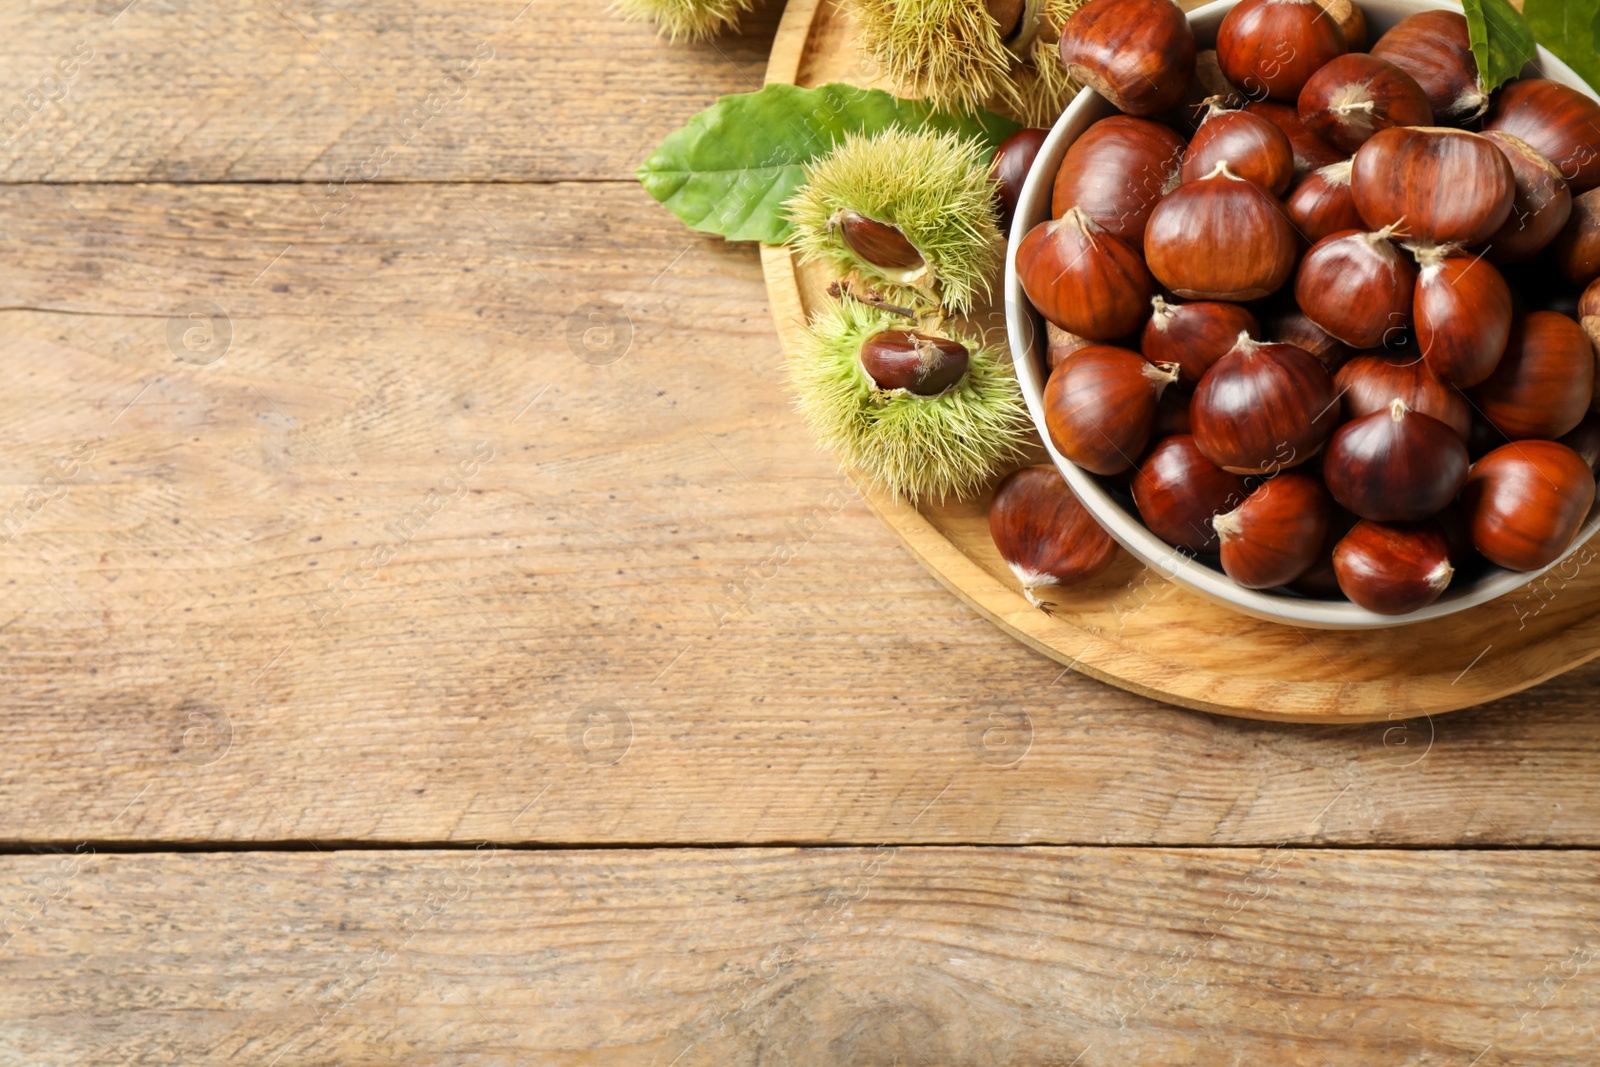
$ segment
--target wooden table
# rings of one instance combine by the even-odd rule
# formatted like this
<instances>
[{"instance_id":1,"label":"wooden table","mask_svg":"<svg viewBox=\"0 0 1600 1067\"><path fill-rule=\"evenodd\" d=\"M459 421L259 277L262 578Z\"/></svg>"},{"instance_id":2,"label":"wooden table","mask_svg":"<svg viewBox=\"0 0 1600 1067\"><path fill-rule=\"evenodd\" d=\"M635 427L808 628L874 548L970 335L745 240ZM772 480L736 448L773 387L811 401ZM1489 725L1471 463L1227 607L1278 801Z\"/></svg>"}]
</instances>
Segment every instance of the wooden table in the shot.
<instances>
[{"instance_id":1,"label":"wooden table","mask_svg":"<svg viewBox=\"0 0 1600 1067\"><path fill-rule=\"evenodd\" d=\"M229 5L104 0L0 9L4 391L0 395L0 737L0 1064L1430 1064L1593 1064L1600 1041L1598 665L1474 712L1359 727L1285 727L1175 710L1090 682L1011 642L938 587L870 515L790 412L755 250L688 233L630 179L653 144L718 94L757 87L778 14L772 5L717 45L668 47L588 5L270 0Z\"/></svg>"}]
</instances>

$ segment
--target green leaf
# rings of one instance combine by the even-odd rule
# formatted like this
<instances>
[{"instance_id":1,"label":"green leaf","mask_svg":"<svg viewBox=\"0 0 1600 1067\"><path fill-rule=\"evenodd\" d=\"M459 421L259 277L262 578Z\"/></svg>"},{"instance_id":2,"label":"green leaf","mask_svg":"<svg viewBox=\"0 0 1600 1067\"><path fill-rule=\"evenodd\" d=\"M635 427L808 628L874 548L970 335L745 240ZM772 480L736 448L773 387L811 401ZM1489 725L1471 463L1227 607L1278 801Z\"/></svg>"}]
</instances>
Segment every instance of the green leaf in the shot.
<instances>
[{"instance_id":1,"label":"green leaf","mask_svg":"<svg viewBox=\"0 0 1600 1067\"><path fill-rule=\"evenodd\" d=\"M1537 41L1564 61L1593 87L1600 88L1600 9L1600 0L1525 0L1524 17Z\"/></svg>"},{"instance_id":2,"label":"green leaf","mask_svg":"<svg viewBox=\"0 0 1600 1067\"><path fill-rule=\"evenodd\" d=\"M1469 40L1476 60L1483 89L1487 93L1519 75L1524 65L1536 56L1536 48L1533 36L1523 16L1505 0L1463 0L1463 7L1468 22Z\"/></svg>"},{"instance_id":3,"label":"green leaf","mask_svg":"<svg viewBox=\"0 0 1600 1067\"><path fill-rule=\"evenodd\" d=\"M898 99L885 92L835 84L809 89L774 83L755 93L725 96L666 139L636 173L646 190L693 229L721 234L729 240L756 240L771 244L783 243L793 230L780 208L803 181L803 165L831 150L848 133L874 133L892 127L954 131L965 137L980 137L991 150L1020 126L993 113L957 114L935 111L925 102Z\"/></svg>"}]
</instances>

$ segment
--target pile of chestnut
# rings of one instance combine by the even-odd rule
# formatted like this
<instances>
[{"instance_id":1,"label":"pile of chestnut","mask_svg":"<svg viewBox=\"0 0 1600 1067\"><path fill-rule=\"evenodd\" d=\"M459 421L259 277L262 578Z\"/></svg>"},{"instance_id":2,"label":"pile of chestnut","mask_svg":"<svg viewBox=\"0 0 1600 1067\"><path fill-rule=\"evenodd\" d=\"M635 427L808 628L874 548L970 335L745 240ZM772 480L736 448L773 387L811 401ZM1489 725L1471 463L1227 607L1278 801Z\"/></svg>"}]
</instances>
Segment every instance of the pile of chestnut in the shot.
<instances>
[{"instance_id":1,"label":"pile of chestnut","mask_svg":"<svg viewBox=\"0 0 1600 1067\"><path fill-rule=\"evenodd\" d=\"M1595 499L1600 442L1594 338L1600 319L1600 102L1555 81L1523 78L1484 95L1462 15L1438 10L1408 17L1367 47L1363 13L1343 0L1242 0L1221 22L1214 53L1199 51L1186 18L1170 0L1091 0L1065 24L1060 51L1069 71L1123 112L1093 123L1071 146L1054 180L1052 216L1018 244L1015 266L1030 301L1051 325L1045 426L1058 451L1129 494L1144 524L1169 545L1211 559L1241 586L1349 599L1374 612L1403 615L1432 603L1459 571L1488 562L1520 572L1544 568L1569 550Z\"/></svg>"}]
</instances>

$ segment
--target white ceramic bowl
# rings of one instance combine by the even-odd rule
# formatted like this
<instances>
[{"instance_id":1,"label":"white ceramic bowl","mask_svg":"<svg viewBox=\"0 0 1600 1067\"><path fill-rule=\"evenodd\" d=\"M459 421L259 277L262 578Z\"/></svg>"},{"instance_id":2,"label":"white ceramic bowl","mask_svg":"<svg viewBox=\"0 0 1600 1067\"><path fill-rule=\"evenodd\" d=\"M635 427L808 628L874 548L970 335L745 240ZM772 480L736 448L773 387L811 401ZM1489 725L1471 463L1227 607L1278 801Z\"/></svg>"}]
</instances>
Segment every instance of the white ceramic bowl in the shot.
<instances>
[{"instance_id":1,"label":"white ceramic bowl","mask_svg":"<svg viewBox=\"0 0 1600 1067\"><path fill-rule=\"evenodd\" d=\"M1010 345L1016 371L1035 424L1052 458L1078 496L1108 532L1135 557L1184 588L1246 614L1266 620L1322 629L1364 629L1396 626L1442 617L1513 592L1546 572L1512 572L1493 567L1470 583L1453 584L1438 601L1419 611L1403 616L1381 616L1348 602L1316 600L1284 591L1256 591L1236 584L1222 572L1167 545L1146 528L1131 507L1125 508L1091 475L1066 459L1052 445L1045 426L1042 394L1045 383L1043 321L1025 297L1014 265L1018 243L1032 226L1049 218L1053 179L1069 146L1094 122L1116 112L1100 95L1085 89L1062 114L1042 148L1021 195L1007 258L1004 294ZM1426 10L1461 10L1459 5L1433 0L1358 0L1367 18L1370 42L1406 16ZM1238 0L1218 0L1187 14L1201 49L1211 48L1224 15ZM1544 75L1600 99L1569 67L1542 48L1524 73ZM1582 546L1600 531L1600 505L1596 503L1573 546Z\"/></svg>"}]
</instances>

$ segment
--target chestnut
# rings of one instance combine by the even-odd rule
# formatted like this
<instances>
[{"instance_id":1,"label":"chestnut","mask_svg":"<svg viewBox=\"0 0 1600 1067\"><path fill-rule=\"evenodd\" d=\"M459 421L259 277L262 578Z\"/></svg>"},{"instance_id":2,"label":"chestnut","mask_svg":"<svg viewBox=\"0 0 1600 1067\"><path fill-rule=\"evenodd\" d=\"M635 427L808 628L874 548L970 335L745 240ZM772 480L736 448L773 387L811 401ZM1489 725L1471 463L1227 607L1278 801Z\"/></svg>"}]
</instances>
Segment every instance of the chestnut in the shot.
<instances>
[{"instance_id":1,"label":"chestnut","mask_svg":"<svg viewBox=\"0 0 1600 1067\"><path fill-rule=\"evenodd\" d=\"M1555 312L1535 311L1514 319L1505 353L1491 375L1474 388L1470 396L1488 422L1513 442L1529 438L1556 439L1575 428L1589 409L1594 395L1595 353L1587 334L1573 319Z\"/></svg>"},{"instance_id":2,"label":"chestnut","mask_svg":"<svg viewBox=\"0 0 1600 1067\"><path fill-rule=\"evenodd\" d=\"M1225 470L1242 474L1262 474L1290 468L1306 461L1319 451L1336 426L1336 395L1328 372L1315 358L1293 345L1257 343L1241 332L1233 348L1208 370L1196 389L1191 404L1191 425L1197 446L1208 459Z\"/></svg>"},{"instance_id":3,"label":"chestnut","mask_svg":"<svg viewBox=\"0 0 1600 1067\"><path fill-rule=\"evenodd\" d=\"M1245 587L1261 589L1285 585L1301 577L1316 561L1332 514L1332 504L1322 483L1312 475L1290 471L1265 481L1237 509L1215 517L1212 523L1219 538L1222 569L1227 575Z\"/></svg>"},{"instance_id":4,"label":"chestnut","mask_svg":"<svg viewBox=\"0 0 1600 1067\"><path fill-rule=\"evenodd\" d=\"M1438 379L1422 359L1414 355L1375 352L1360 354L1342 366L1335 375L1335 384L1343 403L1343 419L1349 421L1387 409L1393 399L1399 398L1413 411L1426 414L1446 424L1465 440L1472 431L1472 409L1464 396Z\"/></svg>"},{"instance_id":5,"label":"chestnut","mask_svg":"<svg viewBox=\"0 0 1600 1067\"><path fill-rule=\"evenodd\" d=\"M1555 164L1576 194L1600 186L1600 103L1575 89L1553 81L1537 78L1511 82L1498 90L1485 120L1485 128L1510 133L1525 141Z\"/></svg>"},{"instance_id":6,"label":"chestnut","mask_svg":"<svg viewBox=\"0 0 1600 1067\"><path fill-rule=\"evenodd\" d=\"M1351 160L1344 160L1318 169L1301 180L1290 195L1285 206L1290 219L1305 241L1312 245L1337 232L1363 229L1365 224L1355 205L1350 179L1353 164Z\"/></svg>"},{"instance_id":7,"label":"chestnut","mask_svg":"<svg viewBox=\"0 0 1600 1067\"><path fill-rule=\"evenodd\" d=\"M1580 298L1579 309L1579 323L1588 335L1597 352L1600 353L1600 278L1586 288Z\"/></svg>"},{"instance_id":8,"label":"chestnut","mask_svg":"<svg viewBox=\"0 0 1600 1067\"><path fill-rule=\"evenodd\" d=\"M1095 342L1061 329L1047 320L1045 326L1047 340L1046 355L1047 371L1052 371L1074 353L1084 348L1092 346Z\"/></svg>"},{"instance_id":9,"label":"chestnut","mask_svg":"<svg viewBox=\"0 0 1600 1067\"><path fill-rule=\"evenodd\" d=\"M1300 92L1297 105L1302 121L1319 138L1347 152L1354 152L1378 131L1397 126L1432 126L1434 119L1427 95L1412 77L1396 65L1368 54L1353 52L1334 59L1314 73Z\"/></svg>"},{"instance_id":10,"label":"chestnut","mask_svg":"<svg viewBox=\"0 0 1600 1067\"><path fill-rule=\"evenodd\" d=\"M894 329L881 332L867 339L861 346L859 357L863 368L879 389L885 391L902 390L920 396L935 396L955 386L965 375L970 361L967 346L956 340L912 330Z\"/></svg>"},{"instance_id":11,"label":"chestnut","mask_svg":"<svg viewBox=\"0 0 1600 1067\"><path fill-rule=\"evenodd\" d=\"M1297 249L1295 233L1276 198L1231 171L1227 163L1219 163L1211 174L1194 181L1186 181L1162 199L1152 212L1144 237L1145 258L1152 275L1171 291L1190 300L1249 301L1269 295L1284 285L1294 268Z\"/></svg>"},{"instance_id":12,"label":"chestnut","mask_svg":"<svg viewBox=\"0 0 1600 1067\"><path fill-rule=\"evenodd\" d=\"M1317 70L1349 49L1344 33L1315 0L1242 0L1225 15L1217 34L1218 60L1226 77L1252 99L1272 98L1294 103L1306 83Z\"/></svg>"},{"instance_id":13,"label":"chestnut","mask_svg":"<svg viewBox=\"0 0 1600 1067\"><path fill-rule=\"evenodd\" d=\"M1367 610L1386 615L1405 615L1433 604L1446 589L1454 575L1448 539L1439 524L1433 521L1385 525L1365 519L1353 527L1334 549L1333 568L1340 590L1352 601Z\"/></svg>"},{"instance_id":14,"label":"chestnut","mask_svg":"<svg viewBox=\"0 0 1600 1067\"><path fill-rule=\"evenodd\" d=\"M1332 373L1357 354L1355 350L1329 335L1309 319L1296 305L1291 304L1268 317L1264 324L1265 340L1293 345L1309 353Z\"/></svg>"},{"instance_id":15,"label":"chestnut","mask_svg":"<svg viewBox=\"0 0 1600 1067\"><path fill-rule=\"evenodd\" d=\"M1584 287L1600 275L1600 189L1592 189L1574 199L1569 218L1554 240L1552 248L1553 258L1563 277L1573 286Z\"/></svg>"},{"instance_id":16,"label":"chestnut","mask_svg":"<svg viewBox=\"0 0 1600 1067\"><path fill-rule=\"evenodd\" d=\"M1334 233L1317 242L1302 260L1295 281L1295 299L1307 316L1328 334L1356 348L1372 348L1382 345L1392 329L1403 329L1410 320L1417 268L1389 239L1395 230L1390 226L1373 234L1351 229Z\"/></svg>"},{"instance_id":17,"label":"chestnut","mask_svg":"<svg viewBox=\"0 0 1600 1067\"><path fill-rule=\"evenodd\" d=\"M1146 526L1165 543L1198 553L1217 552L1218 540L1211 519L1238 506L1250 492L1245 478L1219 469L1201 453L1188 433L1160 438L1141 463L1131 485L1135 505Z\"/></svg>"},{"instance_id":18,"label":"chestnut","mask_svg":"<svg viewBox=\"0 0 1600 1067\"><path fill-rule=\"evenodd\" d=\"M1170 128L1149 120L1119 115L1094 122L1068 149L1054 181L1051 213L1058 218L1074 207L1080 208L1106 231L1137 246L1142 243L1146 224L1158 201L1179 184L1185 143Z\"/></svg>"},{"instance_id":19,"label":"chestnut","mask_svg":"<svg viewBox=\"0 0 1600 1067\"><path fill-rule=\"evenodd\" d=\"M1163 389L1177 379L1175 368L1155 366L1133 351L1099 344L1079 351L1051 374L1044 391L1045 424L1052 442L1064 457L1095 474L1112 475L1131 469L1148 442L1156 421L1158 401Z\"/></svg>"},{"instance_id":20,"label":"chestnut","mask_svg":"<svg viewBox=\"0 0 1600 1067\"><path fill-rule=\"evenodd\" d=\"M1287 137L1279 127L1266 119L1243 110L1226 110L1212 100L1205 118L1189 144L1181 169L1182 181L1193 181L1207 176L1221 163L1227 163L1235 174L1278 196L1286 192L1293 178L1294 166L1293 150Z\"/></svg>"},{"instance_id":21,"label":"chestnut","mask_svg":"<svg viewBox=\"0 0 1600 1067\"><path fill-rule=\"evenodd\" d=\"M1024 289L1037 311L1063 330L1099 342L1124 337L1139 329L1157 287L1137 251L1102 229L1082 210L1074 207L1059 219L1042 222L1029 231L1015 251L1015 265Z\"/></svg>"},{"instance_id":22,"label":"chestnut","mask_svg":"<svg viewBox=\"0 0 1600 1067\"><path fill-rule=\"evenodd\" d=\"M1438 127L1397 127L1379 131L1356 152L1351 183L1358 210L1369 227L1375 230L1402 222L1406 236L1422 243L1476 245L1489 239L1508 219L1516 193L1511 165L1497 146L1479 134Z\"/></svg>"},{"instance_id":23,"label":"chestnut","mask_svg":"<svg viewBox=\"0 0 1600 1067\"><path fill-rule=\"evenodd\" d=\"M924 266L924 258L896 226L873 219L853 209L843 209L835 218L842 239L859 258L877 267L894 270L914 270Z\"/></svg>"},{"instance_id":24,"label":"chestnut","mask_svg":"<svg viewBox=\"0 0 1600 1067\"><path fill-rule=\"evenodd\" d=\"M1341 426L1328 443L1323 465L1324 480L1334 499L1359 517L1379 521L1415 521L1438 513L1457 495L1465 481L1470 461L1465 443L1459 434L1439 420L1411 410L1401 399L1393 399L1386 410L1374 412Z\"/></svg>"},{"instance_id":25,"label":"chestnut","mask_svg":"<svg viewBox=\"0 0 1600 1067\"><path fill-rule=\"evenodd\" d=\"M989 526L993 542L1022 585L1023 593L1031 605L1049 614L1052 609L1036 595L1038 589L1051 586L1066 587L1091 578L1105 571L1116 555L1116 544L1074 495L1059 470L1049 464L1021 468L1002 481L989 508Z\"/></svg>"},{"instance_id":26,"label":"chestnut","mask_svg":"<svg viewBox=\"0 0 1600 1067\"><path fill-rule=\"evenodd\" d=\"M1393 64L1408 73L1425 92L1437 120L1452 123L1464 123L1483 115L1490 98L1482 89L1470 43L1467 20L1462 12L1426 11L1404 18L1376 41L1369 54Z\"/></svg>"},{"instance_id":27,"label":"chestnut","mask_svg":"<svg viewBox=\"0 0 1600 1067\"><path fill-rule=\"evenodd\" d=\"M1573 202L1570 189L1560 172L1552 163L1525 141L1502 131L1488 131L1484 135L1501 150L1512 166L1514 185L1513 208L1506 222L1490 237L1486 257L1495 264L1503 265L1525 261L1542 251L1561 233L1572 213Z\"/></svg>"},{"instance_id":28,"label":"chestnut","mask_svg":"<svg viewBox=\"0 0 1600 1067\"><path fill-rule=\"evenodd\" d=\"M1588 465L1569 448L1553 441L1525 440L1501 446L1474 463L1461 499L1474 547L1493 563L1513 571L1535 571L1557 560L1571 546L1595 499L1596 481Z\"/></svg>"},{"instance_id":29,"label":"chestnut","mask_svg":"<svg viewBox=\"0 0 1600 1067\"><path fill-rule=\"evenodd\" d=\"M1259 100L1245 103L1242 109L1266 119L1279 127L1288 139L1293 153L1295 178L1300 179L1321 168L1346 160L1348 155L1319 138L1301 120L1297 107L1276 101Z\"/></svg>"},{"instance_id":30,"label":"chestnut","mask_svg":"<svg viewBox=\"0 0 1600 1067\"><path fill-rule=\"evenodd\" d=\"M1050 130L1027 126L1004 140L996 150L991 167L991 180L995 181L1001 233L1009 234L1025 181Z\"/></svg>"},{"instance_id":31,"label":"chestnut","mask_svg":"<svg viewBox=\"0 0 1600 1067\"><path fill-rule=\"evenodd\" d=\"M1507 347L1513 318L1512 293L1502 274L1484 258L1461 253L1453 246L1413 248L1421 268L1416 277L1413 313L1417 339L1422 358L1440 381L1462 389L1479 384L1494 371Z\"/></svg>"},{"instance_id":32,"label":"chestnut","mask_svg":"<svg viewBox=\"0 0 1600 1067\"><path fill-rule=\"evenodd\" d=\"M1345 39L1348 50L1352 52L1362 51L1366 48L1367 38L1367 24L1363 10L1351 0L1316 0L1319 4L1339 26Z\"/></svg>"},{"instance_id":33,"label":"chestnut","mask_svg":"<svg viewBox=\"0 0 1600 1067\"><path fill-rule=\"evenodd\" d=\"M1170 0L1089 0L1067 18L1061 32L1060 55L1069 78L1098 92L1126 115L1153 116L1171 107L1182 97L1194 73L1197 47L1185 14Z\"/></svg>"},{"instance_id":34,"label":"chestnut","mask_svg":"<svg viewBox=\"0 0 1600 1067\"><path fill-rule=\"evenodd\" d=\"M1179 372L1179 383L1186 388L1192 388L1215 362L1232 349L1240 332L1258 336L1261 328L1254 315L1242 305L1218 302L1170 303L1158 295L1152 300L1153 314L1145 326L1140 347L1145 357L1152 362L1176 364Z\"/></svg>"}]
</instances>

